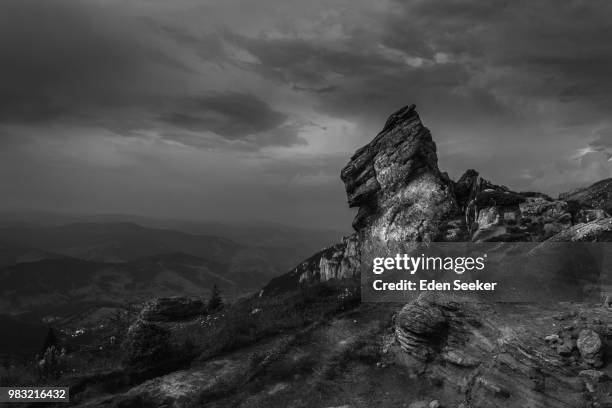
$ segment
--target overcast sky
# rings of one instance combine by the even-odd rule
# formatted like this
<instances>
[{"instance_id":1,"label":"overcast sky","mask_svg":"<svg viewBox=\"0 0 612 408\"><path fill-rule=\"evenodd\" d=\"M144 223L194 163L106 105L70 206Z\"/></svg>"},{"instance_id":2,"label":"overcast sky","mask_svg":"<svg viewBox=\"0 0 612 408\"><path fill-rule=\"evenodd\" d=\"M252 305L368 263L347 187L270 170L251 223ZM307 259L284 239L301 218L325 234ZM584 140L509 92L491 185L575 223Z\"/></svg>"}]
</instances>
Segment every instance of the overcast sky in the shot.
<instances>
[{"instance_id":1,"label":"overcast sky","mask_svg":"<svg viewBox=\"0 0 612 408\"><path fill-rule=\"evenodd\" d=\"M474 168L493 181L518 190L543 190L553 194L612 175L612 1L516 1L256 0L157 0L41 1L3 0L0 4L0 210L25 208L71 212L124 213L212 220L261 220L315 227L349 227L352 218L338 174L355 149L371 140L394 110L413 102L437 143L440 167L457 179L466 168Z\"/></svg>"}]
</instances>

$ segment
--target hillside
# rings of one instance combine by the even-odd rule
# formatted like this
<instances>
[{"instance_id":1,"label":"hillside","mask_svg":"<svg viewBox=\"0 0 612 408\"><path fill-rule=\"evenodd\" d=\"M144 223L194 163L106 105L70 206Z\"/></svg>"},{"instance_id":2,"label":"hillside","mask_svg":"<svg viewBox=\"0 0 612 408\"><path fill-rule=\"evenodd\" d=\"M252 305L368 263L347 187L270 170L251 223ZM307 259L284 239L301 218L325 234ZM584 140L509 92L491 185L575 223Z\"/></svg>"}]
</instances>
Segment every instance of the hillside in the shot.
<instances>
[{"instance_id":1,"label":"hillside","mask_svg":"<svg viewBox=\"0 0 612 408\"><path fill-rule=\"evenodd\" d=\"M5 313L19 313L28 312L43 316L65 316L65 310L77 309L86 305L90 308L96 305L104 306L109 305L124 307L129 303L141 302L154 297L182 295L191 296L208 296L213 285L220 286L228 299L233 299L258 289L261 281L269 279L274 274L265 270L265 265L255 264L237 268L232 263L214 261L180 253L174 253L141 258L133 261L120 263L98 262L66 257L21 263L0 269L0 309Z\"/></svg>"},{"instance_id":2,"label":"hillside","mask_svg":"<svg viewBox=\"0 0 612 408\"><path fill-rule=\"evenodd\" d=\"M105 235L110 241L114 238L110 235L118 235L118 239L132 242L125 239L126 230L132 229L134 233L139 230L153 236L169 231L191 235L225 239L246 247L260 250L272 259L272 262L282 273L291 268L300 260L324 246L334 242L350 230L349 225L344 231L319 229L309 229L264 222L212 222L168 219L126 215L75 215L29 211L0 212L0 243L4 239L8 243L17 241L21 242L40 243L46 247L49 243L49 239L42 238L45 234L50 238L62 234L67 234L73 242L86 233L91 236L97 234L97 242ZM99 229L104 225L107 230L105 234L98 232L87 233L88 229ZM122 258L109 248L110 256L121 259ZM83 251L86 256L90 255L87 251Z\"/></svg>"},{"instance_id":3,"label":"hillside","mask_svg":"<svg viewBox=\"0 0 612 408\"><path fill-rule=\"evenodd\" d=\"M147 228L131 223L76 223L50 227L30 225L7 226L0 229L0 241L17 244L77 258L94 261L109 262L125 262L144 257L149 256L180 251L197 256L204 256L211 259L225 258L240 250L241 246L229 240L211 236L190 234L169 230Z\"/></svg>"}]
</instances>

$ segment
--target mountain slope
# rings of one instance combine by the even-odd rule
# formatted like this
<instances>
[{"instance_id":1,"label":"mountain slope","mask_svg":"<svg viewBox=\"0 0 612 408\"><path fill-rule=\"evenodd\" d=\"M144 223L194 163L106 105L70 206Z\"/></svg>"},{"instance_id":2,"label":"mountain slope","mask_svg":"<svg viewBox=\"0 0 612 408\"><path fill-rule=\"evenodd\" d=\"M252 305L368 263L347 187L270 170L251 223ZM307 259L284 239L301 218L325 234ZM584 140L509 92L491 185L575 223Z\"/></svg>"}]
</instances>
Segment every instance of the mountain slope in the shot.
<instances>
[{"instance_id":1,"label":"mountain slope","mask_svg":"<svg viewBox=\"0 0 612 408\"><path fill-rule=\"evenodd\" d=\"M270 279L270 272L261 272L256 264L251 270L248 266L238 269L230 263L217 262L181 253L174 253L143 258L129 262L119 263L109 263L90 261L67 257L15 264L0 269L0 309L3 313L32 312L64 315L66 310L76 309L81 305L95 306L112 305L123 307L130 303L142 301L153 297L183 295L190 296L208 296L213 285L220 287L225 298L230 300L253 291L259 287L262 280Z\"/></svg>"},{"instance_id":2,"label":"mountain slope","mask_svg":"<svg viewBox=\"0 0 612 408\"><path fill-rule=\"evenodd\" d=\"M78 223L55 225L39 225L20 222L0 223L0 267L22 262L65 256L97 262L114 263L128 262L147 257L180 253L207 260L211 262L226 265L224 271L235 275L242 275L241 280L250 280L252 287L257 287L271 278L281 274L293 267L307 254L337 239L336 233L301 230L289 227L235 226L226 231L221 224L184 223L181 227L195 231L190 233L175 230L146 227L131 223ZM236 237L241 243L215 235L195 233L209 231Z\"/></svg>"},{"instance_id":3,"label":"mountain slope","mask_svg":"<svg viewBox=\"0 0 612 408\"><path fill-rule=\"evenodd\" d=\"M134 224L148 229L176 231L193 235L202 235L223 238L247 247L260 249L268 255L282 272L291 268L300 260L323 247L336 241L350 230L318 229L310 229L263 222L217 222L195 221L176 219L162 219L141 216L127 215L76 215L28 211L14 212L0 212L0 232L8 227L12 231L25 228L40 227L59 227L74 224L88 224L92 226L102 224Z\"/></svg>"},{"instance_id":4,"label":"mountain slope","mask_svg":"<svg viewBox=\"0 0 612 408\"><path fill-rule=\"evenodd\" d=\"M124 262L143 257L179 251L198 256L214 259L226 257L239 250L243 247L227 239L203 235L196 235L168 230L147 228L131 223L77 223L65 225L48 227L32 226L11 226L0 228L0 240L40 249L77 258L95 261L110 262Z\"/></svg>"},{"instance_id":5,"label":"mountain slope","mask_svg":"<svg viewBox=\"0 0 612 408\"><path fill-rule=\"evenodd\" d=\"M50 252L18 244L3 242L0 241L0 268L6 266L24 262L31 262L44 259L57 258L62 257L62 255L50 253Z\"/></svg>"}]
</instances>

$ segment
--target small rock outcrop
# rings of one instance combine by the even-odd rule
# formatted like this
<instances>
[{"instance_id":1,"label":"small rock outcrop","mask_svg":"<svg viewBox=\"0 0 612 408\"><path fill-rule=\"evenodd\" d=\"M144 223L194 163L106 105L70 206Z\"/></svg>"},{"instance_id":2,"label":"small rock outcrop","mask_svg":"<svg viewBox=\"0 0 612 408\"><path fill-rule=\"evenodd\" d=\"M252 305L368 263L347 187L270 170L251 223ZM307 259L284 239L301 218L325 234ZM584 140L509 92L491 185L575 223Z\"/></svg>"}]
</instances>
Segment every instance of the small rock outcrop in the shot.
<instances>
[{"instance_id":1,"label":"small rock outcrop","mask_svg":"<svg viewBox=\"0 0 612 408\"><path fill-rule=\"evenodd\" d=\"M129 327L126 339L123 344L124 356L126 362L131 365L151 365L166 358L166 355L170 349L170 341L171 331L157 324L139 319Z\"/></svg>"},{"instance_id":2,"label":"small rock outcrop","mask_svg":"<svg viewBox=\"0 0 612 408\"><path fill-rule=\"evenodd\" d=\"M612 241L612 218L608 217L585 223L580 223L567 228L566 230L561 231L550 238L550 241L559 242L608 242Z\"/></svg>"},{"instance_id":3,"label":"small rock outcrop","mask_svg":"<svg viewBox=\"0 0 612 408\"><path fill-rule=\"evenodd\" d=\"M585 363L596 368L603 366L603 359L602 342L600 336L594 331L590 329L585 329L580 332L576 344L581 356Z\"/></svg>"},{"instance_id":4,"label":"small rock outcrop","mask_svg":"<svg viewBox=\"0 0 612 408\"><path fill-rule=\"evenodd\" d=\"M343 239L342 245L333 251L329 256L320 258L318 271L320 280L325 281L333 279L347 279L358 275L359 269L359 240L357 235L352 235ZM307 274L299 278L302 280L311 278Z\"/></svg>"},{"instance_id":5,"label":"small rock outcrop","mask_svg":"<svg viewBox=\"0 0 612 408\"><path fill-rule=\"evenodd\" d=\"M300 284L307 284L315 282L323 282L335 279L348 279L359 278L360 274L362 241L359 234L355 233L346 237L340 242L326 248L302 262L289 273L273 279L263 288L261 295L268 295L293 289Z\"/></svg>"},{"instance_id":6,"label":"small rock outcrop","mask_svg":"<svg viewBox=\"0 0 612 408\"><path fill-rule=\"evenodd\" d=\"M201 299L178 296L163 298L156 298L146 303L137 318L128 329L125 341L122 345L124 353L124 358L127 363L133 366L145 365L144 366L159 364L172 357L171 332L172 327L175 323L198 317L207 313L207 307Z\"/></svg>"}]
</instances>

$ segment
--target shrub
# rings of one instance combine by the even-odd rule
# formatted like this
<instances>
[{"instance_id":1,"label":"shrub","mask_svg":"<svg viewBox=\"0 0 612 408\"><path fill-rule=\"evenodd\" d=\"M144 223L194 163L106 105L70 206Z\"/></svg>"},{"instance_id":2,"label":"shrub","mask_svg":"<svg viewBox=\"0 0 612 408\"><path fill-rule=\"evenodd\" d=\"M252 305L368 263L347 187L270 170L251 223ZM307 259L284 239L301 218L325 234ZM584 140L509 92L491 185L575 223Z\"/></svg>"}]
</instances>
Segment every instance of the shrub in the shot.
<instances>
[{"instance_id":1,"label":"shrub","mask_svg":"<svg viewBox=\"0 0 612 408\"><path fill-rule=\"evenodd\" d=\"M38 366L37 367L40 379L58 378L66 369L67 362L65 349L60 350L54 346L49 346L38 361Z\"/></svg>"},{"instance_id":2,"label":"shrub","mask_svg":"<svg viewBox=\"0 0 612 408\"><path fill-rule=\"evenodd\" d=\"M223 352L250 345L258 340L324 320L329 316L350 309L359 303L360 297L358 280L350 287L347 281L329 282L305 286L296 291L270 296L255 296L226 307L223 311L206 316L199 325L182 328L173 334L179 342L184 338L192 339L196 347L196 353L200 354L200 359L206 359Z\"/></svg>"},{"instance_id":3,"label":"shrub","mask_svg":"<svg viewBox=\"0 0 612 408\"><path fill-rule=\"evenodd\" d=\"M153 323L139 320L129 328L127 336L123 346L124 348L126 363L131 365L152 364L156 364L160 358L166 356L170 349L170 331Z\"/></svg>"}]
</instances>

